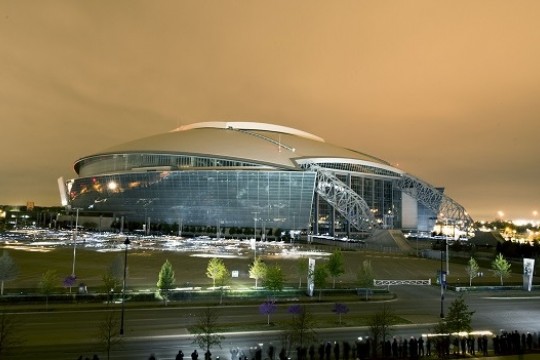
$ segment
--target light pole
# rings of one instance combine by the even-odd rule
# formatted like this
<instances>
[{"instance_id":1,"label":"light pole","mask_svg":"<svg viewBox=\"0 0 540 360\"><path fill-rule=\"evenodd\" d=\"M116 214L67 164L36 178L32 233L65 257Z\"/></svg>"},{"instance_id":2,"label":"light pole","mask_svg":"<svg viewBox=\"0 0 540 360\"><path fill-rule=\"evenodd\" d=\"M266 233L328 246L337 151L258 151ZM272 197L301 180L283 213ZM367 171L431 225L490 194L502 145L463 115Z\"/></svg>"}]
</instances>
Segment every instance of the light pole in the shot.
<instances>
[{"instance_id":1,"label":"light pole","mask_svg":"<svg viewBox=\"0 0 540 360\"><path fill-rule=\"evenodd\" d=\"M76 252L76 245L78 226L79 212L79 208L76 208L76 216L75 227L74 231L72 228L73 234L73 256L72 273L73 278L75 275Z\"/></svg>"},{"instance_id":2,"label":"light pole","mask_svg":"<svg viewBox=\"0 0 540 360\"><path fill-rule=\"evenodd\" d=\"M125 248L124 267L123 276L122 297L121 312L121 316L120 335L124 335L124 324L125 302L126 281L127 271L127 262L128 246L130 242L129 238L126 238L124 242Z\"/></svg>"},{"instance_id":3,"label":"light pole","mask_svg":"<svg viewBox=\"0 0 540 360\"><path fill-rule=\"evenodd\" d=\"M440 269L439 280L441 288L440 303L440 319L444 318L444 309L443 305L444 299L444 289L445 277L443 267L443 250L444 248L442 242L440 245ZM446 244L446 239L445 242Z\"/></svg>"}]
</instances>

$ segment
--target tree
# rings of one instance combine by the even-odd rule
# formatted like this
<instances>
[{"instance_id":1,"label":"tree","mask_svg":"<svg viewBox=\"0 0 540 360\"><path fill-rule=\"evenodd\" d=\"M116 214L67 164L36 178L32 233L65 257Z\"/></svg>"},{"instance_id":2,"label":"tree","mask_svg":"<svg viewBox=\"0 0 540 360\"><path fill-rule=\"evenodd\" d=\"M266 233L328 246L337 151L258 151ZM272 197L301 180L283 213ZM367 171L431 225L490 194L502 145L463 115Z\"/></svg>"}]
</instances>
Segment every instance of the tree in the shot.
<instances>
[{"instance_id":1,"label":"tree","mask_svg":"<svg viewBox=\"0 0 540 360\"><path fill-rule=\"evenodd\" d=\"M218 278L216 278L217 285L219 286L220 292L220 303L221 305L223 301L223 297L226 287L230 284L231 278L231 274L230 272L225 265L224 263L223 266L223 271L220 273Z\"/></svg>"},{"instance_id":2,"label":"tree","mask_svg":"<svg viewBox=\"0 0 540 360\"><path fill-rule=\"evenodd\" d=\"M452 301L448 310L448 312L445 318L447 326L447 330L452 333L453 332L470 332L472 328L471 324L474 311L470 311L465 301L462 293L459 297Z\"/></svg>"},{"instance_id":3,"label":"tree","mask_svg":"<svg viewBox=\"0 0 540 360\"><path fill-rule=\"evenodd\" d=\"M19 270L17 266L14 261L6 250L4 250L2 255L0 258L0 280L1 284L0 289L0 295L4 296L4 282L13 280L19 275Z\"/></svg>"},{"instance_id":4,"label":"tree","mask_svg":"<svg viewBox=\"0 0 540 360\"><path fill-rule=\"evenodd\" d=\"M343 324L342 323L342 314L345 314L349 312L349 309L347 305L342 303L335 303L333 308L332 311L336 313L339 317L339 325Z\"/></svg>"},{"instance_id":5,"label":"tree","mask_svg":"<svg viewBox=\"0 0 540 360\"><path fill-rule=\"evenodd\" d=\"M112 302L115 291L116 293L116 288L121 285L120 284L120 280L114 277L110 272L106 272L106 273L102 275L102 280L104 284L105 291L107 294L107 303L108 303Z\"/></svg>"},{"instance_id":6,"label":"tree","mask_svg":"<svg viewBox=\"0 0 540 360\"><path fill-rule=\"evenodd\" d=\"M45 296L46 304L46 308L48 311L48 303L49 297L57 286L59 282L58 273L54 270L49 270L42 274L41 279L39 285L41 291Z\"/></svg>"},{"instance_id":7,"label":"tree","mask_svg":"<svg viewBox=\"0 0 540 360\"><path fill-rule=\"evenodd\" d=\"M260 258L261 257L257 257L251 266L249 270L249 277L253 279L255 279L255 288L259 287L258 286L258 280L260 279L264 279L266 275L267 270L267 266L266 265Z\"/></svg>"},{"instance_id":8,"label":"tree","mask_svg":"<svg viewBox=\"0 0 540 360\"><path fill-rule=\"evenodd\" d=\"M18 324L11 316L7 314L3 311L0 316L0 358L2 359L14 348L22 343L21 338L17 334Z\"/></svg>"},{"instance_id":9,"label":"tree","mask_svg":"<svg viewBox=\"0 0 540 360\"><path fill-rule=\"evenodd\" d=\"M321 265L317 266L316 265L313 275L313 284L316 290L317 289L318 289L319 295L318 299L321 300L322 294L322 289L326 286L328 274L326 267L327 266Z\"/></svg>"},{"instance_id":10,"label":"tree","mask_svg":"<svg viewBox=\"0 0 540 360\"><path fill-rule=\"evenodd\" d=\"M274 299L269 299L262 303L259 307L259 312L262 314L267 316L267 325L270 325L270 315L277 311L277 306Z\"/></svg>"},{"instance_id":11,"label":"tree","mask_svg":"<svg viewBox=\"0 0 540 360\"><path fill-rule=\"evenodd\" d=\"M168 259L167 259L162 266L159 275L157 284L157 288L159 289L160 294L163 298L164 302L167 303L168 293L170 289L174 288L175 278L175 273L171 264Z\"/></svg>"},{"instance_id":12,"label":"tree","mask_svg":"<svg viewBox=\"0 0 540 360\"><path fill-rule=\"evenodd\" d=\"M266 275L263 281L263 284L266 289L273 292L282 291L284 284L285 280L285 276L280 266L278 265L274 265L267 268Z\"/></svg>"},{"instance_id":13,"label":"tree","mask_svg":"<svg viewBox=\"0 0 540 360\"><path fill-rule=\"evenodd\" d=\"M491 266L493 270L492 270L495 276L499 277L501 285L502 287L503 283L503 278L505 278L509 277L511 273L511 268L510 270L511 265L503 256L500 252L495 259L492 262Z\"/></svg>"},{"instance_id":14,"label":"tree","mask_svg":"<svg viewBox=\"0 0 540 360\"><path fill-rule=\"evenodd\" d=\"M479 270L479 266L475 259L472 257L471 257L468 262L468 264L466 267L466 271L469 277L469 286L472 286L472 279L478 276Z\"/></svg>"},{"instance_id":15,"label":"tree","mask_svg":"<svg viewBox=\"0 0 540 360\"><path fill-rule=\"evenodd\" d=\"M305 305L293 305L289 307L288 312L292 314L292 318L287 327L287 334L288 332L291 346L296 344L299 348L303 348L305 344L315 343L317 340L317 334L315 330L317 327L317 323L313 314L307 309Z\"/></svg>"},{"instance_id":16,"label":"tree","mask_svg":"<svg viewBox=\"0 0 540 360\"><path fill-rule=\"evenodd\" d=\"M361 266L358 271L357 276L358 285L361 287L367 288L372 286L374 278L374 275L370 260L364 260Z\"/></svg>"},{"instance_id":17,"label":"tree","mask_svg":"<svg viewBox=\"0 0 540 360\"><path fill-rule=\"evenodd\" d=\"M328 261L326 265L328 272L333 280L333 288L335 288L335 282L337 277L341 276L345 272L344 267L344 262L343 255L340 249L335 249L329 257Z\"/></svg>"},{"instance_id":18,"label":"tree","mask_svg":"<svg viewBox=\"0 0 540 360\"><path fill-rule=\"evenodd\" d=\"M219 331L218 326L219 314L214 310L210 308L206 308L204 312L197 315L196 324L191 327L190 330L195 336L193 343L198 345L201 348L206 350L206 353L210 353L211 346L219 346L221 349L221 342L225 337L216 333Z\"/></svg>"},{"instance_id":19,"label":"tree","mask_svg":"<svg viewBox=\"0 0 540 360\"><path fill-rule=\"evenodd\" d=\"M113 347L118 344L121 343L122 339L119 332L119 326L120 322L117 317L113 311L107 311L104 320L98 324L98 328L97 339L99 343L103 346L107 354L107 359L110 359L110 353Z\"/></svg>"},{"instance_id":20,"label":"tree","mask_svg":"<svg viewBox=\"0 0 540 360\"><path fill-rule=\"evenodd\" d=\"M227 272L227 269L222 259L218 258L213 258L209 260L209 261L206 272L207 277L211 278L213 281L213 288L217 287L216 286L216 280L217 280L224 277L226 272Z\"/></svg>"},{"instance_id":21,"label":"tree","mask_svg":"<svg viewBox=\"0 0 540 360\"><path fill-rule=\"evenodd\" d=\"M302 279L305 275L307 278L309 266L309 258L304 257L300 257L302 258L298 259L297 267L299 278L299 290L302 286Z\"/></svg>"},{"instance_id":22,"label":"tree","mask_svg":"<svg viewBox=\"0 0 540 360\"><path fill-rule=\"evenodd\" d=\"M71 274L71 275L66 276L63 281L63 285L65 288L69 288L69 292L71 293L71 291L72 287L76 285L77 279L76 275Z\"/></svg>"},{"instance_id":23,"label":"tree","mask_svg":"<svg viewBox=\"0 0 540 360\"><path fill-rule=\"evenodd\" d=\"M370 329L373 339L374 349L374 357L377 358L377 350L380 345L385 343L387 337L389 337L391 333L391 327L396 324L398 319L394 312L385 304L380 310L371 315L371 316L368 320L368 325Z\"/></svg>"}]
</instances>

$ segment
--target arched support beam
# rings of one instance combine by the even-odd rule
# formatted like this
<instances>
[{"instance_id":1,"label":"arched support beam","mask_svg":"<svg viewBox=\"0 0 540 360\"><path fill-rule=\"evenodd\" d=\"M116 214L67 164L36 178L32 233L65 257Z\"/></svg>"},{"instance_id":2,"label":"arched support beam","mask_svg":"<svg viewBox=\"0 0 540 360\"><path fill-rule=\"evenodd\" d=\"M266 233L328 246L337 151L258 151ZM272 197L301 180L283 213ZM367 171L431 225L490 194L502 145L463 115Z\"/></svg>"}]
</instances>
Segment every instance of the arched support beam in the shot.
<instances>
[{"instance_id":1,"label":"arched support beam","mask_svg":"<svg viewBox=\"0 0 540 360\"><path fill-rule=\"evenodd\" d=\"M336 177L332 172L321 167L313 163L302 163L302 167L311 171L316 172L316 190L320 197L326 201L348 221L348 223L360 232L371 235L373 231L378 225L368 205L363 198L343 182Z\"/></svg>"},{"instance_id":2,"label":"arched support beam","mask_svg":"<svg viewBox=\"0 0 540 360\"><path fill-rule=\"evenodd\" d=\"M437 221L449 221L457 228L468 233L472 232L474 222L463 207L452 199L444 194L440 191L432 186L408 174L403 174L400 179L394 181L394 187L416 199L428 208L437 214Z\"/></svg>"}]
</instances>

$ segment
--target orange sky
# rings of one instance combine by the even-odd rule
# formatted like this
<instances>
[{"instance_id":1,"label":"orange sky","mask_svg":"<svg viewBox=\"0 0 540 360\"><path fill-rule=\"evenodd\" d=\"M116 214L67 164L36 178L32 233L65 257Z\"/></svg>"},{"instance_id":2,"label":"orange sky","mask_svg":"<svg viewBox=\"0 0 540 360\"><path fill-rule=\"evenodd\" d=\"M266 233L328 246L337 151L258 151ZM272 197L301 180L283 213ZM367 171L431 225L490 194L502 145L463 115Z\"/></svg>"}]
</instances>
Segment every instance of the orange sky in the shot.
<instances>
[{"instance_id":1,"label":"orange sky","mask_svg":"<svg viewBox=\"0 0 540 360\"><path fill-rule=\"evenodd\" d=\"M503 211L508 218L531 218L534 210L540 211L540 146L536 140L540 126L540 1L306 1L134 1L51 1L1 0L0 5L0 170L0 204L23 204L29 200L43 206L60 205L56 178L76 176L71 166L75 160L120 143L169 130L183 124L204 121L244 121L267 122L296 128L324 137L326 141L377 156L434 185L445 187L447 194L464 206L476 220L497 218L497 211Z\"/></svg>"}]
</instances>

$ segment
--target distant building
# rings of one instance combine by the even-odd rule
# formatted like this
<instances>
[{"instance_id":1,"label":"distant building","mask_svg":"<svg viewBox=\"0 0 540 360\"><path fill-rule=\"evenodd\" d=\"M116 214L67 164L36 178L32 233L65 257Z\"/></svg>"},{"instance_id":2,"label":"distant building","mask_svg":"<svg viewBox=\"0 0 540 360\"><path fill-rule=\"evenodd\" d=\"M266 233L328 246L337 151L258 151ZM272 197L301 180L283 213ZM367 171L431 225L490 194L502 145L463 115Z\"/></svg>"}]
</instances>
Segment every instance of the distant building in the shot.
<instances>
[{"instance_id":1,"label":"distant building","mask_svg":"<svg viewBox=\"0 0 540 360\"><path fill-rule=\"evenodd\" d=\"M62 200L73 209L79 208L86 213L107 214L130 221L176 224L206 227L275 229L307 231L316 234L339 234L367 236L376 228L392 228L430 232L437 222L452 226L455 232L467 229L472 225L472 220L461 205L444 195L442 191L373 156L327 143L322 138L299 130L277 125L246 122L209 122L182 126L170 132L132 141L77 160L73 167L79 177L66 181L59 181Z\"/></svg>"}]
</instances>

